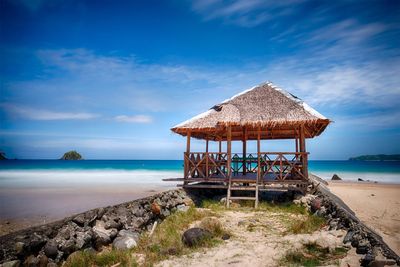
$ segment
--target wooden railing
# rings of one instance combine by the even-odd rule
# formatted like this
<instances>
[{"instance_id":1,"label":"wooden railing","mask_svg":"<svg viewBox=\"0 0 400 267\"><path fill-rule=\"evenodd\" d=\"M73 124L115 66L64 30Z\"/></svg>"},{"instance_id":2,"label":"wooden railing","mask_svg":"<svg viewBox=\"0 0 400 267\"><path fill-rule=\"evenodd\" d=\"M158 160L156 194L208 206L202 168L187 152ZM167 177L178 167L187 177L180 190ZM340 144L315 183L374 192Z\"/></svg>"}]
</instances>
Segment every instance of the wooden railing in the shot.
<instances>
[{"instance_id":1,"label":"wooden railing","mask_svg":"<svg viewBox=\"0 0 400 267\"><path fill-rule=\"evenodd\" d=\"M260 152L260 179L263 180L267 179L278 180L284 180L288 179L293 180L308 180L308 175L306 166L307 164L307 160L308 152Z\"/></svg>"},{"instance_id":2,"label":"wooden railing","mask_svg":"<svg viewBox=\"0 0 400 267\"><path fill-rule=\"evenodd\" d=\"M227 178L227 163L228 155L227 153L209 152L194 152L190 153L184 153L184 178L203 178L222 177Z\"/></svg>"},{"instance_id":3,"label":"wooden railing","mask_svg":"<svg viewBox=\"0 0 400 267\"><path fill-rule=\"evenodd\" d=\"M198 179L219 178L223 178L228 179L228 168L230 167L232 175L236 177L245 176L252 173L257 174L255 177L261 182L267 180L307 180L308 175L307 170L307 152L271 152L249 153L244 156L242 153L234 153L231 157L231 166L228 166L228 154L215 152L192 152L190 153L184 153L184 178Z\"/></svg>"}]
</instances>

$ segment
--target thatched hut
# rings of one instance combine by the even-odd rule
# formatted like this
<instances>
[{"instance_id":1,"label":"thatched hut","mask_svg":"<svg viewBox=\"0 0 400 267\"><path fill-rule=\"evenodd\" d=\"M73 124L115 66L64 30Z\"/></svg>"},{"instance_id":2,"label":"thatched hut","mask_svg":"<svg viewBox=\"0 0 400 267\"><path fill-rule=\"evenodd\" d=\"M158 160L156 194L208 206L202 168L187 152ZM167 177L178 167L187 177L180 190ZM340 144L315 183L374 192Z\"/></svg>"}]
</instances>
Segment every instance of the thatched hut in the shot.
<instances>
[{"instance_id":1,"label":"thatched hut","mask_svg":"<svg viewBox=\"0 0 400 267\"><path fill-rule=\"evenodd\" d=\"M258 202L258 191L264 189L277 186L288 189L301 189L308 185L308 152L306 152L306 138L312 138L321 134L331 121L319 113L297 97L269 82L266 82L238 94L214 106L209 110L175 126L171 130L176 133L187 137L187 148L184 154L184 177L165 180L183 181L182 187L228 188L227 197L233 199L231 193L235 190L254 190L255 196L251 198ZM260 141L270 139L294 139L295 151L291 152L266 152L260 151ZM190 141L192 137L198 139L206 140L206 152L190 152ZM231 153L231 141L242 141L243 153ZM257 153L247 153L247 140L257 140ZM219 152L208 152L208 145L209 141L219 142ZM221 142L227 142L226 151L222 151Z\"/></svg>"}]
</instances>

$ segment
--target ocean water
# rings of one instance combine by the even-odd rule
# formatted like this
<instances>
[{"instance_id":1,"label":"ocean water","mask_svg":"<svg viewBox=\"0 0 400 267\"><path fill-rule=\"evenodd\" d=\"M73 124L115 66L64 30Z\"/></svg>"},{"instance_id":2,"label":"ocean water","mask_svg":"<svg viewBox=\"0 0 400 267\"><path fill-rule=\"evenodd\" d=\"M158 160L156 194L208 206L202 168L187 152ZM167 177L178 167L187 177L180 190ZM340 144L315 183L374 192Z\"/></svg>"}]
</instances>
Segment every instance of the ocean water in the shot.
<instances>
[{"instance_id":1,"label":"ocean water","mask_svg":"<svg viewBox=\"0 0 400 267\"><path fill-rule=\"evenodd\" d=\"M179 160L94 160L72 161L48 160L8 160L6 161L0 161L0 187L22 187L49 186L60 187L64 186L97 185L128 184L126 185L139 184L150 184L167 185L161 180L164 178L173 178L182 177L183 173L183 161ZM400 161L327 161L311 160L309 163L309 171L325 179L330 179L335 172L337 174L345 180L350 181L360 179L391 183L400 183Z\"/></svg>"}]
</instances>

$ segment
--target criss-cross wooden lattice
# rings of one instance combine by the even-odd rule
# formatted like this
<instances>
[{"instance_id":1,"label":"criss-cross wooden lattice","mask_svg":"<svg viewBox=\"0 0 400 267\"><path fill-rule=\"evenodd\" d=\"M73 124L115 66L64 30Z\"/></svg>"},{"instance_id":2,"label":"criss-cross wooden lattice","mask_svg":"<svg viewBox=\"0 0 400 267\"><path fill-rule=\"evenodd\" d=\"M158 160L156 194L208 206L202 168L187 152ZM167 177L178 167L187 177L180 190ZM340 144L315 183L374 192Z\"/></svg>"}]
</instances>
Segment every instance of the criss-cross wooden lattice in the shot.
<instances>
[{"instance_id":1,"label":"criss-cross wooden lattice","mask_svg":"<svg viewBox=\"0 0 400 267\"><path fill-rule=\"evenodd\" d=\"M227 168L227 153L218 153L214 152L210 153L202 152L193 152L191 153L184 153L185 165L185 177L190 178L211 178L215 176L222 177L226 178Z\"/></svg>"},{"instance_id":2,"label":"criss-cross wooden lattice","mask_svg":"<svg viewBox=\"0 0 400 267\"><path fill-rule=\"evenodd\" d=\"M302 172L301 157L303 153L260 153L261 171L261 175L262 179L285 180L290 176L292 180L293 179L306 180L306 178ZM292 156L292 158L288 160L288 156Z\"/></svg>"}]
</instances>

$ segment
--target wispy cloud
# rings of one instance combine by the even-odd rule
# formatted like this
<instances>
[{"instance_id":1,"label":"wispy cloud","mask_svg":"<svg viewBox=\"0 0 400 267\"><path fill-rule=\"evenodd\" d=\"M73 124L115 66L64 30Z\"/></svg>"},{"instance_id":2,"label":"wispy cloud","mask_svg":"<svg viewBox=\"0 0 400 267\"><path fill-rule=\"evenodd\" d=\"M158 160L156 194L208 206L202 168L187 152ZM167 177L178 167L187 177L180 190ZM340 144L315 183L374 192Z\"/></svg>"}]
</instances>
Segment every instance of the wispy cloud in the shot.
<instances>
[{"instance_id":1,"label":"wispy cloud","mask_svg":"<svg viewBox=\"0 0 400 267\"><path fill-rule=\"evenodd\" d=\"M150 123L154 120L153 119L151 116L145 115L134 115L130 116L124 115L120 115L113 118L118 122L136 123Z\"/></svg>"},{"instance_id":2,"label":"wispy cloud","mask_svg":"<svg viewBox=\"0 0 400 267\"><path fill-rule=\"evenodd\" d=\"M197 0L192 2L192 9L203 16L205 20L219 19L223 19L225 22L235 24L244 27L253 27L273 19L293 13L294 3L300 3L304 1L294 0L268 1L262 0L237 0L233 1L215 0L201 1L203 0Z\"/></svg>"},{"instance_id":3,"label":"wispy cloud","mask_svg":"<svg viewBox=\"0 0 400 267\"><path fill-rule=\"evenodd\" d=\"M54 120L86 120L93 119L100 116L92 113L80 112L75 112L77 113L69 112L62 112L54 111L39 109L6 103L2 103L0 106L4 111L11 114L24 119L35 120L49 121Z\"/></svg>"}]
</instances>

